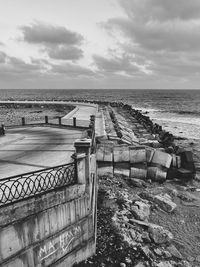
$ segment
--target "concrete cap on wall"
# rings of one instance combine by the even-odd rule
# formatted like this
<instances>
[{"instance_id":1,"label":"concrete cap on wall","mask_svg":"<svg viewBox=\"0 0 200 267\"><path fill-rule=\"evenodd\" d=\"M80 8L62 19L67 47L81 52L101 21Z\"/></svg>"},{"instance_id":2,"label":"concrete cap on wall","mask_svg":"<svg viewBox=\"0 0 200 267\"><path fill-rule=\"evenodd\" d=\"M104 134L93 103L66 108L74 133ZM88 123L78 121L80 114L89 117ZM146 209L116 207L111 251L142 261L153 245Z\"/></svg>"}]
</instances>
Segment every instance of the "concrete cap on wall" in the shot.
<instances>
[{"instance_id":1,"label":"concrete cap on wall","mask_svg":"<svg viewBox=\"0 0 200 267\"><path fill-rule=\"evenodd\" d=\"M74 146L77 147L90 147L91 145L91 139L84 138L82 139L78 139L74 142Z\"/></svg>"}]
</instances>

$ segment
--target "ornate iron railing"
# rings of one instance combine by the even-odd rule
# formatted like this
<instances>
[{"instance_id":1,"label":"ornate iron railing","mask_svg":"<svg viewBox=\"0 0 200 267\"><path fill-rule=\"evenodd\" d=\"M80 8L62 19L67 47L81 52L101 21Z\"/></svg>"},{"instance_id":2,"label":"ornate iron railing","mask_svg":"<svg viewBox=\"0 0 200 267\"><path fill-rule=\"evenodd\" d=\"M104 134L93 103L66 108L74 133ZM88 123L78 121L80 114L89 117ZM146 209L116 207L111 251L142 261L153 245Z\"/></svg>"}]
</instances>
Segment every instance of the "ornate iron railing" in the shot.
<instances>
[{"instance_id":1,"label":"ornate iron railing","mask_svg":"<svg viewBox=\"0 0 200 267\"><path fill-rule=\"evenodd\" d=\"M26 198L41 194L48 191L68 185L72 185L76 183L77 179L76 174L75 162L67 164L58 166L41 170L20 175L6 178L0 180L0 206L20 200Z\"/></svg>"}]
</instances>

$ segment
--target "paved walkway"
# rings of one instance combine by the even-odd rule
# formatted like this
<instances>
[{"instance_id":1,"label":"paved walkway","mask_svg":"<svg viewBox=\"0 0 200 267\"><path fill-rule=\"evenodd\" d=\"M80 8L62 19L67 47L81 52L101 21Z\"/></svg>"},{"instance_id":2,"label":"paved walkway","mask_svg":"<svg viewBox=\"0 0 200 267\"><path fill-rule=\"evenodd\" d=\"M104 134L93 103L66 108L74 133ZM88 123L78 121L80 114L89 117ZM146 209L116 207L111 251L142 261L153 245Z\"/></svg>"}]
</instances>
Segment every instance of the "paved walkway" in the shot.
<instances>
[{"instance_id":1,"label":"paved walkway","mask_svg":"<svg viewBox=\"0 0 200 267\"><path fill-rule=\"evenodd\" d=\"M75 129L65 129L49 127L29 127L25 127L9 129L6 132L6 136L0 137L0 179L7 177L50 167L67 163L71 161L71 156L75 150L73 145L75 140L83 136L83 130ZM0 101L0 103L27 103L67 104L71 104L76 106L76 108L62 118L62 123L73 120L73 116L77 118L77 125L82 126L89 126L90 115L96 115L97 106L92 104L72 102L50 101Z\"/></svg>"},{"instance_id":2,"label":"paved walkway","mask_svg":"<svg viewBox=\"0 0 200 267\"><path fill-rule=\"evenodd\" d=\"M69 163L71 160L71 155L75 152L73 144L75 140L82 137L83 131L78 130L74 129L64 129L48 127L28 127L26 128L9 129L5 137L0 137L0 179L11 176L17 175L22 173L29 172L54 166Z\"/></svg>"},{"instance_id":3,"label":"paved walkway","mask_svg":"<svg viewBox=\"0 0 200 267\"><path fill-rule=\"evenodd\" d=\"M83 132L79 130L70 129L66 129L43 127L33 127L31 128L27 128L9 129L7 133L7 137L4 141L4 137L0 137L0 179L7 177L50 167L67 163L71 161L71 154L75 151L73 144L75 140L82 137ZM9 139L9 143L7 142Z\"/></svg>"}]
</instances>

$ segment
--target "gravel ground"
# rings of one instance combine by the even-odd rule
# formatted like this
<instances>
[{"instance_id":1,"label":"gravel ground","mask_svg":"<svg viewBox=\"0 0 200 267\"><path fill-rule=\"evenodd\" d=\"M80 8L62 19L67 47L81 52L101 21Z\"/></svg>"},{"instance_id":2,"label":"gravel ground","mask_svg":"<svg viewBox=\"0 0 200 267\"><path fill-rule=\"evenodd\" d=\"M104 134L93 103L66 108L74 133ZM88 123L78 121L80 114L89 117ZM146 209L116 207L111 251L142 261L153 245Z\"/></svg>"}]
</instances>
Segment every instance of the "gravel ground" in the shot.
<instances>
[{"instance_id":1,"label":"gravel ground","mask_svg":"<svg viewBox=\"0 0 200 267\"><path fill-rule=\"evenodd\" d=\"M49 122L59 117L61 117L65 115L71 111L74 107L69 105L65 105L47 104L42 105L38 104L6 104L2 104L4 105L0 105L0 124L2 124L2 122L5 126L12 125L20 125L22 121L21 120L22 117L26 117L25 118L26 123L39 122L44 122L46 116L50 117L49 118Z\"/></svg>"},{"instance_id":2,"label":"gravel ground","mask_svg":"<svg viewBox=\"0 0 200 267\"><path fill-rule=\"evenodd\" d=\"M200 188L199 182L195 181L185 186L171 182L162 185L156 184L146 183L145 187L138 188L133 186L126 180L122 177L118 176L113 178L104 176L100 178L99 183L97 226L97 247L96 254L84 262L79 263L76 267L88 266L97 267L107 267L111 266L128 267L134 266L141 267L163 267L167 266L184 267L198 267L200 263L199 254L199 249L200 231L199 227L200 217L200 196L198 192L194 193L194 189ZM148 231L135 224L126 223L126 218L134 218L130 211L127 203L131 201L134 202L143 191L148 192L153 192L157 194L161 192L169 194L177 205L176 210L172 213L165 212L152 202L151 205L151 212L149 222L156 224L171 232L174 236L172 243L178 250L182 256L181 260L171 255L172 256L157 255L154 251L163 251L167 255L166 248L169 244L165 244L159 245L149 240ZM158 265L164 262L169 263L173 265ZM134 232L135 237L130 236L130 231Z\"/></svg>"}]
</instances>

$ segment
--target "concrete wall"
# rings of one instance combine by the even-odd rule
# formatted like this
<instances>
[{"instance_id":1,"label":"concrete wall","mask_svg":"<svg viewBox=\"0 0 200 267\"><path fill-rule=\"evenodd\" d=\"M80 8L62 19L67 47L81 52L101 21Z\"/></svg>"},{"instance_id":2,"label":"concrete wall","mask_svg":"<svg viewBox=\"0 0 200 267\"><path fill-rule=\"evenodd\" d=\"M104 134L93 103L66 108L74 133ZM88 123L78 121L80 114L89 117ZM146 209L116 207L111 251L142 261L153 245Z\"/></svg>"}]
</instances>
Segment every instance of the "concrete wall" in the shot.
<instances>
[{"instance_id":1,"label":"concrete wall","mask_svg":"<svg viewBox=\"0 0 200 267\"><path fill-rule=\"evenodd\" d=\"M4 206L0 208L0 266L9 267L23 267L56 266L71 266L75 263L85 259L95 253L96 239L95 241L96 225L96 168L94 156L90 157L87 153L82 153L80 158L77 153L78 161L78 184L63 188L18 202ZM89 152L88 148L84 151Z\"/></svg>"},{"instance_id":2,"label":"concrete wall","mask_svg":"<svg viewBox=\"0 0 200 267\"><path fill-rule=\"evenodd\" d=\"M149 147L141 146L114 145L113 145L111 142L106 143L97 145L97 151L98 173L100 176L105 175L122 175L128 178L138 178L146 180L147 179L151 179L155 181L165 180L167 176L167 172L171 165L172 161L172 156L158 149L154 149Z\"/></svg>"}]
</instances>

